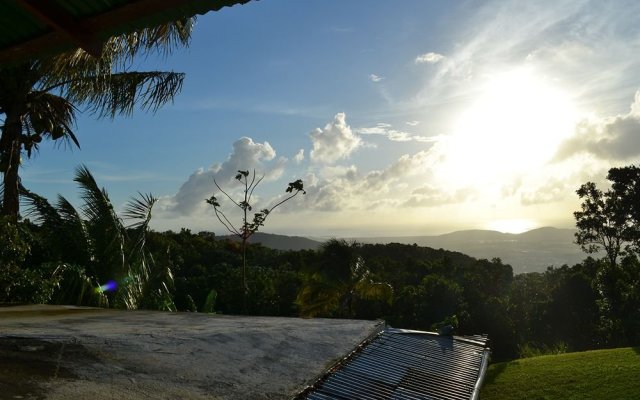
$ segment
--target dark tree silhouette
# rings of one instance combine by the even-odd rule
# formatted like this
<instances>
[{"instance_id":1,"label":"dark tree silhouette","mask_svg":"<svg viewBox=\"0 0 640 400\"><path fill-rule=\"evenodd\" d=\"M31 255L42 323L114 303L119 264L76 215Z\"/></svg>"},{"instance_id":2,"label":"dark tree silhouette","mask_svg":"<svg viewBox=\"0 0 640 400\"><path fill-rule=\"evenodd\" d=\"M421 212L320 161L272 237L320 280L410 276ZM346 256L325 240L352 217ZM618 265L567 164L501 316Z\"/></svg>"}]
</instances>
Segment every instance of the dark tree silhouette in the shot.
<instances>
[{"instance_id":1,"label":"dark tree silhouette","mask_svg":"<svg viewBox=\"0 0 640 400\"><path fill-rule=\"evenodd\" d=\"M611 188L605 191L599 190L594 182L588 182L582 185L576 192L582 201L580 211L574 212L577 230L576 241L586 253L595 253L604 250L609 266L615 266L619 258L637 251L640 239L640 168L633 166L610 169L606 179L612 182Z\"/></svg>"}]
</instances>

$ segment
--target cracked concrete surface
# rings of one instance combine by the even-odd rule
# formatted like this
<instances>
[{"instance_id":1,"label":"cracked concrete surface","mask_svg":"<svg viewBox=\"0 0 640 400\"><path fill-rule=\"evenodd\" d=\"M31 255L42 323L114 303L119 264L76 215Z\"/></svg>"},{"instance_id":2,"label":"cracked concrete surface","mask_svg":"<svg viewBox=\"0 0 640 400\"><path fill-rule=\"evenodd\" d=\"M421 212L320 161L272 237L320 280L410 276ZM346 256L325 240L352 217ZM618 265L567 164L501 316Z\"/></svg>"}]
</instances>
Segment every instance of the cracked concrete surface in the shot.
<instances>
[{"instance_id":1,"label":"cracked concrete surface","mask_svg":"<svg viewBox=\"0 0 640 400\"><path fill-rule=\"evenodd\" d=\"M213 315L193 313L169 313L149 311L124 311L58 306L18 306L0 308L0 399L83 399L288 399L303 389L337 360L344 356L365 339L383 328L380 321L312 319Z\"/></svg>"}]
</instances>

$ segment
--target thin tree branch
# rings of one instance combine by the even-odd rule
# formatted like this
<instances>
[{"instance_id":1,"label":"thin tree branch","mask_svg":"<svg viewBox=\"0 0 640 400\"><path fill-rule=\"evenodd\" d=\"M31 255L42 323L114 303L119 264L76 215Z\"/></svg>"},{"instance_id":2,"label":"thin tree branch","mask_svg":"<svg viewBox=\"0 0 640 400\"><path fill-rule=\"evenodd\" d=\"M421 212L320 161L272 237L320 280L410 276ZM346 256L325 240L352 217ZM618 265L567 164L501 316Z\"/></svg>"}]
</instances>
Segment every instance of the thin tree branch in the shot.
<instances>
[{"instance_id":1,"label":"thin tree branch","mask_svg":"<svg viewBox=\"0 0 640 400\"><path fill-rule=\"evenodd\" d=\"M239 203L238 203L228 194L218 185L215 179L214 178L214 183L219 190L231 201L236 205L236 206L241 207Z\"/></svg>"},{"instance_id":2,"label":"thin tree branch","mask_svg":"<svg viewBox=\"0 0 640 400\"><path fill-rule=\"evenodd\" d=\"M268 210L270 214L273 210L287 201L293 198L298 195L299 192L300 194L300 191L295 191L297 192L293 194L284 199L278 203L276 204Z\"/></svg>"},{"instance_id":3,"label":"thin tree branch","mask_svg":"<svg viewBox=\"0 0 640 400\"><path fill-rule=\"evenodd\" d=\"M225 227L232 234L240 236L240 232L236 229L223 212L218 210L217 207L214 207L214 211L217 218ZM219 216L222 215L222 218Z\"/></svg>"},{"instance_id":4,"label":"thin tree branch","mask_svg":"<svg viewBox=\"0 0 640 400\"><path fill-rule=\"evenodd\" d=\"M254 186L253 181L251 186L250 184L251 189L247 201L250 202L254 191L264 178L264 174L257 182L256 181ZM254 176L254 181L255 179L255 175ZM255 174L255 170L254 173Z\"/></svg>"}]
</instances>

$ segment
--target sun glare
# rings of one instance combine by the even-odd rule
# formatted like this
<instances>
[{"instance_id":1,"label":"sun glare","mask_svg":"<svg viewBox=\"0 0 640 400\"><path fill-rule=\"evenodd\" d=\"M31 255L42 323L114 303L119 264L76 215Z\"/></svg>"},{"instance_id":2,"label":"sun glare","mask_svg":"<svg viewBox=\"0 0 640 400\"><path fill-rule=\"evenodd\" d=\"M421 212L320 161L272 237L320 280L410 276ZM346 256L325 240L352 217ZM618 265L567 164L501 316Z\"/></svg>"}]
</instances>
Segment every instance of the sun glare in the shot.
<instances>
[{"instance_id":1,"label":"sun glare","mask_svg":"<svg viewBox=\"0 0 640 400\"><path fill-rule=\"evenodd\" d=\"M498 220L492 221L488 223L486 229L493 230L505 233L510 233L517 234L525 232L535 228L536 224L530 220L522 219L506 219L502 220Z\"/></svg>"},{"instance_id":2,"label":"sun glare","mask_svg":"<svg viewBox=\"0 0 640 400\"><path fill-rule=\"evenodd\" d=\"M560 142L571 134L576 120L576 111L567 93L543 79L536 77L530 69L520 69L497 74L488 79L479 92L478 96L468 109L462 112L456 122L452 137L447 143L446 179L457 185L490 186L494 184L500 184L507 178L520 175L541 166L552 157Z\"/></svg>"}]
</instances>

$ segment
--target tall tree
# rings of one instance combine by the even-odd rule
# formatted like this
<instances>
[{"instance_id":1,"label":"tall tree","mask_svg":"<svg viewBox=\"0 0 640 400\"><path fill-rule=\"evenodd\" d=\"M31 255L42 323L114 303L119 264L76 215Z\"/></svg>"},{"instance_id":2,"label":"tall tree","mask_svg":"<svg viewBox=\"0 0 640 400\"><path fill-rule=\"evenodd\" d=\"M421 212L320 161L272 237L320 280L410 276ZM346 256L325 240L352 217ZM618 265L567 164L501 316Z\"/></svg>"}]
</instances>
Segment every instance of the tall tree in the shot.
<instances>
[{"instance_id":1,"label":"tall tree","mask_svg":"<svg viewBox=\"0 0 640 400\"><path fill-rule=\"evenodd\" d=\"M82 107L100 118L131 114L136 104L146 110L154 111L164 104L172 100L181 89L184 75L180 73L156 71L138 72L129 71L135 57L142 53L169 54L173 48L189 43L193 19L183 19L168 24L113 38L106 43L101 58L94 58L80 49L47 59L29 61L18 64L0 66L0 112L4 117L0 130L0 170L3 175L3 197L1 214L17 220L19 213L20 165L23 156L30 157L43 139L59 141L79 147L79 142L73 129L77 111Z\"/></svg>"},{"instance_id":2,"label":"tall tree","mask_svg":"<svg viewBox=\"0 0 640 400\"><path fill-rule=\"evenodd\" d=\"M586 253L605 252L609 265L616 266L618 258L637 250L640 242L640 168L633 166L619 168L611 168L606 178L613 183L610 188L605 191L599 190L594 182L588 182L582 185L576 192L582 201L580 211L574 212L577 230L576 241Z\"/></svg>"},{"instance_id":3,"label":"tall tree","mask_svg":"<svg viewBox=\"0 0 640 400\"><path fill-rule=\"evenodd\" d=\"M577 191L578 196L583 200L580 211L573 212L576 220L576 226L578 230L575 235L577 244L581 246L583 251L590 254L605 251L608 262L611 266L615 266L619 257L624 255L625 233L627 226L622 214L622 206L619 200L611 190L603 191L597 188L594 182L586 182Z\"/></svg>"},{"instance_id":4,"label":"tall tree","mask_svg":"<svg viewBox=\"0 0 640 400\"><path fill-rule=\"evenodd\" d=\"M218 198L212 196L204 201L213 206L216 217L220 223L232 234L239 238L241 242L242 258L242 282L243 304L243 312L246 313L247 309L246 300L249 288L248 288L246 275L246 249L249 238L263 226L266 220L273 210L295 197L300 193L306 194L303 187L303 181L300 179L289 183L286 191L286 195L275 204L269 208L262 209L261 211L254 213L253 218L249 219L253 207L251 203L253 194L258 185L262 182L264 176L257 179L255 169L251 175L248 170L239 170L235 178L243 187L242 192L242 199L237 201L220 187L214 179L214 183L227 199L242 211L242 224L238 227L234 226L222 209Z\"/></svg>"},{"instance_id":5,"label":"tall tree","mask_svg":"<svg viewBox=\"0 0 640 400\"><path fill-rule=\"evenodd\" d=\"M624 239L631 244L627 249L633 252L640 250L640 167L633 165L610 169L607 175L607 179L611 182L611 190L615 195L620 204L621 212L624 216L626 227L624 234Z\"/></svg>"}]
</instances>

